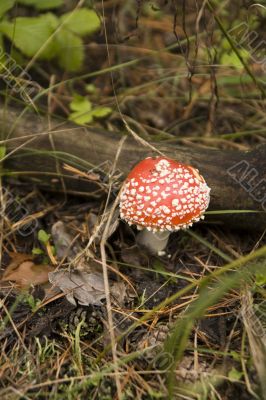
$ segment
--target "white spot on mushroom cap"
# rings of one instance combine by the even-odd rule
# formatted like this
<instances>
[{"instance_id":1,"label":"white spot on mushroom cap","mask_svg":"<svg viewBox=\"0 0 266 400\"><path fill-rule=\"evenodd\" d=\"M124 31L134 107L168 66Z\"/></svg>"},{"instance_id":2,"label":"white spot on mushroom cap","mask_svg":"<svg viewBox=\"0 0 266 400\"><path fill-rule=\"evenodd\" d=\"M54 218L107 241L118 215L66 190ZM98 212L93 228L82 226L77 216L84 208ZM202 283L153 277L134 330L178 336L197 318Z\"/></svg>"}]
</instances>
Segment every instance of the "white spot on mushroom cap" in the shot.
<instances>
[{"instance_id":1,"label":"white spot on mushroom cap","mask_svg":"<svg viewBox=\"0 0 266 400\"><path fill-rule=\"evenodd\" d=\"M164 206L161 206L162 211L166 214L170 214L171 212L171 211L166 205L162 205Z\"/></svg>"}]
</instances>

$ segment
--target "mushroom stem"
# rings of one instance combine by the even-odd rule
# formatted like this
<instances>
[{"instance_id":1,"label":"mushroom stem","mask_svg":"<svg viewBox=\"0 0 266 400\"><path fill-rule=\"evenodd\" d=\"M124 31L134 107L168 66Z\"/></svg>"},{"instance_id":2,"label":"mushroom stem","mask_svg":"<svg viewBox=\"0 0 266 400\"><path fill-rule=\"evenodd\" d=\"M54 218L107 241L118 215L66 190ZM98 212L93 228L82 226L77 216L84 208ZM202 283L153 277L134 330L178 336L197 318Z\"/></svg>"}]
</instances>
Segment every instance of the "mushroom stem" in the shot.
<instances>
[{"instance_id":1,"label":"mushroom stem","mask_svg":"<svg viewBox=\"0 0 266 400\"><path fill-rule=\"evenodd\" d=\"M136 241L139 245L144 246L149 249L149 251L153 254L162 255L164 254L164 250L167 244L170 233L169 231L160 231L156 232L150 231L147 229L143 229L137 236Z\"/></svg>"}]
</instances>

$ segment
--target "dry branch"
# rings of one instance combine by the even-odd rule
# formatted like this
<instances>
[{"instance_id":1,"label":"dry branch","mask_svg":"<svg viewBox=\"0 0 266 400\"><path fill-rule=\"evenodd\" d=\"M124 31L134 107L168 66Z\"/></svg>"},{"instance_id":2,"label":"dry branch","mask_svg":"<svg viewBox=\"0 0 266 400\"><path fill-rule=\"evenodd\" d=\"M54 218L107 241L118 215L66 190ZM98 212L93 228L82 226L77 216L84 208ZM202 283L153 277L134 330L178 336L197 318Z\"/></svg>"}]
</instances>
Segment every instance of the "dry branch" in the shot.
<instances>
[{"instance_id":1,"label":"dry branch","mask_svg":"<svg viewBox=\"0 0 266 400\"><path fill-rule=\"evenodd\" d=\"M48 124L45 118L28 112L21 116L18 110L9 110L0 114L2 133L5 138L9 137L6 141L9 154L4 165L8 169L27 180L50 190L63 190L62 183L58 171L64 175L64 187L70 193L85 195L102 196L106 187L102 175L98 176L99 169L106 171L114 164L121 139L121 133L78 127L68 122L56 120L52 120L49 133ZM174 143L155 143L155 147L167 156L192 165L200 170L211 189L211 199L210 210L255 210L261 213L237 214L209 216L208 220L232 227L262 230L266 227L266 196L266 145L261 146L249 152L215 150L204 147L182 147ZM116 164L116 170L121 171L120 181L123 179L136 162L150 155L156 155L153 151L129 136L124 141L121 152ZM75 176L63 168L64 162L74 166L85 171L95 168L88 179ZM236 172L236 180L228 171ZM57 161L54 155L53 149L56 149ZM243 177L242 186L238 181ZM240 165L238 171L235 165Z\"/></svg>"}]
</instances>

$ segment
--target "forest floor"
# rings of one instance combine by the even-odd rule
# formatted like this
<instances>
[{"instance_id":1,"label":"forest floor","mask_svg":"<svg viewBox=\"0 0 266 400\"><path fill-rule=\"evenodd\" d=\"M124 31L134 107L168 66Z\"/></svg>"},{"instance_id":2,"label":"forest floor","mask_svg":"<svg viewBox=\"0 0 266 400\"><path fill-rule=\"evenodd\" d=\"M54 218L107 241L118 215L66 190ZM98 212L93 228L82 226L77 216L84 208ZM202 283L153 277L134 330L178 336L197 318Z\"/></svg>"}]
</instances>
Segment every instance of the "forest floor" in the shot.
<instances>
[{"instance_id":1,"label":"forest floor","mask_svg":"<svg viewBox=\"0 0 266 400\"><path fill-rule=\"evenodd\" d=\"M25 177L4 178L1 183L1 232L0 329L0 398L4 400L23 399L47 400L108 399L189 399L196 400L265 399L266 349L265 269L266 243L265 230L242 231L204 221L194 225L192 229L172 233L163 256L152 255L136 243L137 229L126 225L115 212L103 243L103 232L107 222L101 218L111 204L106 196L92 198L49 192ZM245 151L265 143L265 120L263 90L265 86L265 67L242 53L243 59L239 59L236 48L228 46L223 30L210 9L196 10L192 4L176 13L173 5L147 2L120 2L107 1L105 7L107 27L84 44L87 51L84 68L71 84L64 84L69 77L51 63L38 61L32 71L35 80L47 88L53 82L62 82L53 94L35 104L42 119L56 117L67 120L71 112L69 104L78 95L105 109L106 118L93 120L93 127L127 133L121 118L147 143L176 142L181 146L192 147L201 146L226 150ZM248 11L239 0L240 8L235 4L221 6L222 22L230 27L230 21L244 21ZM255 29L260 35L265 19L265 11L264 18L257 12ZM103 273L104 265L109 277L109 295ZM78 164L73 174L84 173ZM101 2L96 2L96 9L102 13ZM112 194L113 201L119 190L118 186Z\"/></svg>"}]
</instances>

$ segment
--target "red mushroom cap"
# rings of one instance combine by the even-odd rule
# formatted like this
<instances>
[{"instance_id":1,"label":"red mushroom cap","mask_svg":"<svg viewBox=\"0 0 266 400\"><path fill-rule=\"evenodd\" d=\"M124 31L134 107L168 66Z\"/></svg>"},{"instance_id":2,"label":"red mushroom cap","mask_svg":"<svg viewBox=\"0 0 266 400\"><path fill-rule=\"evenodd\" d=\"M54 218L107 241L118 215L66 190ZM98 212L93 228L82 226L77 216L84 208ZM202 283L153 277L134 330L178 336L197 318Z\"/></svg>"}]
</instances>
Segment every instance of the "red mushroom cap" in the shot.
<instances>
[{"instance_id":1,"label":"red mushroom cap","mask_svg":"<svg viewBox=\"0 0 266 400\"><path fill-rule=\"evenodd\" d=\"M195 168L164 157L148 157L137 164L129 174L125 182L121 192L120 205L120 212L121 218L132 224L155 231L162 230L172 231L191 226L193 222L205 217L201 216L208 207L210 199L210 189L207 185L204 179Z\"/></svg>"}]
</instances>

